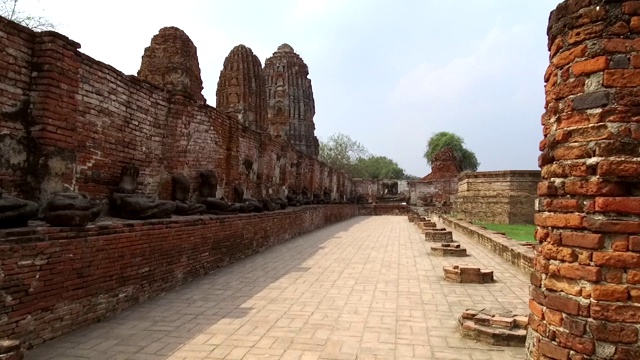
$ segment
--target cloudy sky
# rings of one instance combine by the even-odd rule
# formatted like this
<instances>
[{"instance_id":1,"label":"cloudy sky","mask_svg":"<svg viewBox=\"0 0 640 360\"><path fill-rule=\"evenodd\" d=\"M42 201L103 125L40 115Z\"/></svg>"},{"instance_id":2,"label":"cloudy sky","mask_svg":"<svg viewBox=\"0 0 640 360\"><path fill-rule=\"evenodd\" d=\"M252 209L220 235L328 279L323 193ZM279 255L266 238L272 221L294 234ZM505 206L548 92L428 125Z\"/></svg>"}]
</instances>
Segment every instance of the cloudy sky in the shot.
<instances>
[{"instance_id":1,"label":"cloudy sky","mask_svg":"<svg viewBox=\"0 0 640 360\"><path fill-rule=\"evenodd\" d=\"M246 44L264 61L283 42L291 44L309 66L316 104L316 134L322 140L337 132L345 133L363 144L371 153L392 158L410 174L423 176L430 172L422 156L429 136L438 131L452 131L463 137L468 148L475 152L481 163L480 170L537 169L538 143L542 138L540 119L544 103L543 75L547 65L546 30L549 13L560 0L461 0L457 1L407 0L189 0L174 1L128 0L95 1L79 0L19 0L22 9L34 14L44 14L57 24L59 31L81 44L83 52L128 74L135 74L139 68L143 50L162 26L177 26L188 34L197 47L204 85L204 95L210 105L215 105L216 84L225 57L236 44Z\"/></svg>"}]
</instances>

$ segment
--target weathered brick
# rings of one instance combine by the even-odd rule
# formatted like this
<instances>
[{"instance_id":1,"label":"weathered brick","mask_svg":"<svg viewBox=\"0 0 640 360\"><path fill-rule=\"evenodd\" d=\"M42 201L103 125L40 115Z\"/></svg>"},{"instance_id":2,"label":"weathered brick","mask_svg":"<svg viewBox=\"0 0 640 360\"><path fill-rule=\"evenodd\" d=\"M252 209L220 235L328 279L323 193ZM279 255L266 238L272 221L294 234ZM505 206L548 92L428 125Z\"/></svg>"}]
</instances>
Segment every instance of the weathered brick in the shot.
<instances>
[{"instance_id":1,"label":"weathered brick","mask_svg":"<svg viewBox=\"0 0 640 360\"><path fill-rule=\"evenodd\" d=\"M629 214L636 215L640 214L640 197L599 197L595 199L595 211L600 212L612 212L624 214Z\"/></svg>"},{"instance_id":2,"label":"weathered brick","mask_svg":"<svg viewBox=\"0 0 640 360\"><path fill-rule=\"evenodd\" d=\"M593 261L595 265L600 266L604 266L622 268L640 268L640 254L629 252L593 252Z\"/></svg>"},{"instance_id":3,"label":"weathered brick","mask_svg":"<svg viewBox=\"0 0 640 360\"><path fill-rule=\"evenodd\" d=\"M538 351L543 355L556 360L568 360L569 358L570 351L552 343L546 340L541 340L538 346Z\"/></svg>"},{"instance_id":4,"label":"weathered brick","mask_svg":"<svg viewBox=\"0 0 640 360\"><path fill-rule=\"evenodd\" d=\"M634 221L612 220L601 219L589 216L584 218L584 225L587 229L598 232L605 232L625 234L631 234L640 233L640 222Z\"/></svg>"},{"instance_id":5,"label":"weathered brick","mask_svg":"<svg viewBox=\"0 0 640 360\"><path fill-rule=\"evenodd\" d=\"M577 318L572 316L565 315L563 321L563 328L567 330L570 333L577 336L583 336L586 331L586 325L587 325L586 321Z\"/></svg>"},{"instance_id":6,"label":"weathered brick","mask_svg":"<svg viewBox=\"0 0 640 360\"><path fill-rule=\"evenodd\" d=\"M562 241L562 245L567 246L579 247L589 249L602 249L604 246L604 238L602 234L583 233L573 232L563 232L561 235Z\"/></svg>"},{"instance_id":7,"label":"weathered brick","mask_svg":"<svg viewBox=\"0 0 640 360\"><path fill-rule=\"evenodd\" d=\"M574 110L584 110L601 107L608 105L610 101L610 92L606 90L596 91L597 92L583 94L579 95L572 99L572 106Z\"/></svg>"},{"instance_id":8,"label":"weathered brick","mask_svg":"<svg viewBox=\"0 0 640 360\"><path fill-rule=\"evenodd\" d=\"M611 60L609 67L611 69L625 69L629 68L630 64L630 61L627 55L622 54L612 55Z\"/></svg>"},{"instance_id":9,"label":"weathered brick","mask_svg":"<svg viewBox=\"0 0 640 360\"><path fill-rule=\"evenodd\" d=\"M580 312L580 306L579 302L571 298L558 294L547 291L544 305L549 308L560 311L567 314L574 315L578 315Z\"/></svg>"},{"instance_id":10,"label":"weathered brick","mask_svg":"<svg viewBox=\"0 0 640 360\"><path fill-rule=\"evenodd\" d=\"M584 215L578 214L560 214L540 213L535 214L534 221L537 226L548 227L565 228L569 228L578 229L583 228L583 223Z\"/></svg>"},{"instance_id":11,"label":"weathered brick","mask_svg":"<svg viewBox=\"0 0 640 360\"><path fill-rule=\"evenodd\" d=\"M608 67L609 61L606 56L602 56L574 63L572 66L572 71L575 76L587 75L606 70ZM575 108L575 102L574 105Z\"/></svg>"},{"instance_id":12,"label":"weathered brick","mask_svg":"<svg viewBox=\"0 0 640 360\"><path fill-rule=\"evenodd\" d=\"M553 276L549 276L545 279L544 284L545 288L547 289L565 293L571 295L576 296L580 296L582 292L582 287L575 280L567 279L561 277Z\"/></svg>"},{"instance_id":13,"label":"weathered brick","mask_svg":"<svg viewBox=\"0 0 640 360\"><path fill-rule=\"evenodd\" d=\"M620 301L626 301L629 297L629 291L627 286L613 285L593 285L592 290L592 299L600 301L609 301L613 302Z\"/></svg>"},{"instance_id":14,"label":"weathered brick","mask_svg":"<svg viewBox=\"0 0 640 360\"><path fill-rule=\"evenodd\" d=\"M557 266L557 274L570 279L591 281L594 282L600 281L602 278L602 270L598 267L581 265L573 263L565 263Z\"/></svg>"},{"instance_id":15,"label":"weathered brick","mask_svg":"<svg viewBox=\"0 0 640 360\"><path fill-rule=\"evenodd\" d=\"M569 333L558 331L556 334L556 340L560 346L569 349L576 351L582 354L589 355L593 355L595 352L595 343L593 339L586 338L573 335Z\"/></svg>"},{"instance_id":16,"label":"weathered brick","mask_svg":"<svg viewBox=\"0 0 640 360\"><path fill-rule=\"evenodd\" d=\"M569 262L573 262L577 260L577 256L574 250L570 248L564 247L555 246L550 244L542 244L539 249L540 253L544 258L552 260L559 260Z\"/></svg>"},{"instance_id":17,"label":"weathered brick","mask_svg":"<svg viewBox=\"0 0 640 360\"><path fill-rule=\"evenodd\" d=\"M552 64L557 67L561 67L571 63L577 59L585 56L587 52L587 48L586 45L581 45L567 51L562 52L556 55L552 60Z\"/></svg>"},{"instance_id":18,"label":"weathered brick","mask_svg":"<svg viewBox=\"0 0 640 360\"><path fill-rule=\"evenodd\" d=\"M603 85L606 87L633 87L640 86L640 70L630 69L613 69L604 71Z\"/></svg>"},{"instance_id":19,"label":"weathered brick","mask_svg":"<svg viewBox=\"0 0 640 360\"><path fill-rule=\"evenodd\" d=\"M640 322L640 306L634 305L611 304L599 302L595 302L591 304L591 316L593 319L602 320L613 322L634 323Z\"/></svg>"},{"instance_id":20,"label":"weathered brick","mask_svg":"<svg viewBox=\"0 0 640 360\"><path fill-rule=\"evenodd\" d=\"M638 342L638 328L635 326L617 323L609 323L601 321L591 321L588 325L589 329L595 340L616 343L625 343L630 344Z\"/></svg>"},{"instance_id":21,"label":"weathered brick","mask_svg":"<svg viewBox=\"0 0 640 360\"><path fill-rule=\"evenodd\" d=\"M618 183L605 181L600 179L595 180L569 180L565 181L564 191L568 195L604 196L613 196L625 194L625 187Z\"/></svg>"}]
</instances>

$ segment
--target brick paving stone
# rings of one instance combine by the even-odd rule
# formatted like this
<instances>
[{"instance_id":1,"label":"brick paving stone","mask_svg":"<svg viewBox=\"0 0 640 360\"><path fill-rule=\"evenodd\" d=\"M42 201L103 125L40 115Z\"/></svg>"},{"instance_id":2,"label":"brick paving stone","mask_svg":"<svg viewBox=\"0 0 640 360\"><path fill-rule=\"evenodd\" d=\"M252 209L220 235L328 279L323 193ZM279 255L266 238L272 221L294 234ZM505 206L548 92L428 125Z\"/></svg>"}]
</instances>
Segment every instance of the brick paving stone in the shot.
<instances>
[{"instance_id":1,"label":"brick paving stone","mask_svg":"<svg viewBox=\"0 0 640 360\"><path fill-rule=\"evenodd\" d=\"M470 256L463 259L433 257L420 231L404 217L379 216L356 218L315 231L216 271L170 292L127 309L103 322L79 329L72 333L43 344L27 353L26 360L71 359L162 359L166 360L223 359L499 359L524 360L524 349L493 347L459 337L456 319L466 308L487 308L527 313L528 276L480 245L454 231L454 239L467 249ZM449 283L443 279L442 267L460 262L493 270L496 282L489 284L465 284Z\"/></svg>"}]
</instances>

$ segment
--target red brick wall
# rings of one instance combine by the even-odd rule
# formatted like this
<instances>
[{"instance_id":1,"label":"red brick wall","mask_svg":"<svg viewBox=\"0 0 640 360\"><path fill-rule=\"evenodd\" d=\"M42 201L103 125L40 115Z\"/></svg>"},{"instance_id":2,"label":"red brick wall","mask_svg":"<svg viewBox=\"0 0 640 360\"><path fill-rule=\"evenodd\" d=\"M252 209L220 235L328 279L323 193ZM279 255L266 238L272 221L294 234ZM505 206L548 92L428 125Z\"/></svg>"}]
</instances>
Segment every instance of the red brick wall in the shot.
<instances>
[{"instance_id":1,"label":"red brick wall","mask_svg":"<svg viewBox=\"0 0 640 360\"><path fill-rule=\"evenodd\" d=\"M364 205L359 205L359 215L364 216L382 216L386 215L403 216L409 215L411 213L411 209L408 205L394 204L370 204L366 205L362 204Z\"/></svg>"},{"instance_id":2,"label":"red brick wall","mask_svg":"<svg viewBox=\"0 0 640 360\"><path fill-rule=\"evenodd\" d=\"M550 63L545 75L546 89L545 111L542 120L544 138L540 144L542 177L537 190L536 237L541 245L536 249L535 272L531 278L529 334L527 345L529 359L640 359L639 325L640 321L640 111L640 1L567 0L561 3L551 15L548 28Z\"/></svg>"},{"instance_id":3,"label":"red brick wall","mask_svg":"<svg viewBox=\"0 0 640 360\"><path fill-rule=\"evenodd\" d=\"M166 199L170 196L170 176L181 171L193 181L196 189L198 171L208 169L215 170L220 180L220 193L230 197L234 182L243 182L251 195L258 196L284 188L305 186L311 191L322 191L320 184L332 188L331 179L326 180L314 169L323 166L317 159L298 153L291 144L272 138L267 134L252 130L214 108L169 92L133 76L129 76L78 51L80 45L54 31L37 33L0 18L0 41L4 49L0 58L0 133L0 180L7 192L43 202L54 192L64 190L65 184L78 191L84 191L96 198L103 198L116 188L122 164L133 163L141 168L139 191ZM22 113L14 114L21 103L32 104ZM351 182L345 181L342 190L350 194ZM301 164L297 174L295 165L299 159ZM275 165L277 157L281 159L279 167Z\"/></svg>"},{"instance_id":4,"label":"red brick wall","mask_svg":"<svg viewBox=\"0 0 640 360\"><path fill-rule=\"evenodd\" d=\"M25 228L0 231L0 272L3 276L0 286L0 338L22 339L24 345L32 346L61 335L81 326L98 321L126 307L178 286L220 267L267 248L284 242L296 236L357 215L357 205L325 205L305 207L271 213L230 216L188 218L139 222L122 222L93 225L83 228Z\"/></svg>"}]
</instances>

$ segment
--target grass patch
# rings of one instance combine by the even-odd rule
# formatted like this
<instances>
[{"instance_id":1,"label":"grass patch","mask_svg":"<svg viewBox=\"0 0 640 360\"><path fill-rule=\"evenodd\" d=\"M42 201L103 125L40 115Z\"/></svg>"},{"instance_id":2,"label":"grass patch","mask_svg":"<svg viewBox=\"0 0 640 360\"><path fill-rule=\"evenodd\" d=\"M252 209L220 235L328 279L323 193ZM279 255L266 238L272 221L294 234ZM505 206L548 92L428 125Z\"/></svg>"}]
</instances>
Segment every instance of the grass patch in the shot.
<instances>
[{"instance_id":1,"label":"grass patch","mask_svg":"<svg viewBox=\"0 0 640 360\"><path fill-rule=\"evenodd\" d=\"M505 233L508 237L518 241L527 242L535 242L534 234L536 225L504 224L473 223L476 225L484 227L489 230L498 232Z\"/></svg>"}]
</instances>

